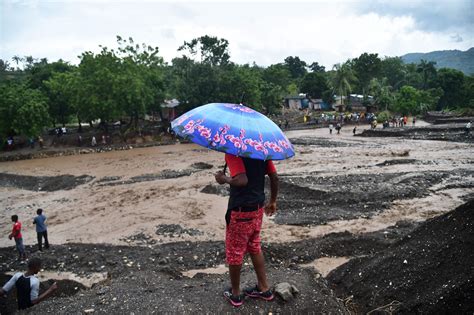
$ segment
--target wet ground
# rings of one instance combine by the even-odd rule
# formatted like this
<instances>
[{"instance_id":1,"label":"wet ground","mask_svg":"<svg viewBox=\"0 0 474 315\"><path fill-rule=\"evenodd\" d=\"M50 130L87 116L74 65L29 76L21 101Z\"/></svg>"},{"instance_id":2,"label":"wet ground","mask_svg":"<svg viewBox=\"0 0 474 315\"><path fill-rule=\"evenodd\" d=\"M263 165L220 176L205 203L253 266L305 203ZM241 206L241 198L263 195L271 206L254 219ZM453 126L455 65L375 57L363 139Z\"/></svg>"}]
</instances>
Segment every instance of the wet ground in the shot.
<instances>
[{"instance_id":1,"label":"wet ground","mask_svg":"<svg viewBox=\"0 0 474 315\"><path fill-rule=\"evenodd\" d=\"M56 297L33 309L33 313L81 313L92 309L97 313L163 312L171 309L177 312L234 312L223 300L220 293L228 284L228 274L222 274L224 261L223 242L225 227L224 219L228 190L214 182L213 174L223 166L223 155L191 144L177 144L166 146L0 163L0 208L6 218L17 213L23 223L25 242L30 253L42 256L47 272L70 272L84 278L94 273L107 273L108 278L90 289L64 290L73 293L74 297ZM298 312L345 313L357 307L366 311L381 306L382 299L364 308L359 305L369 298L363 293L358 301L347 300L345 285L335 289L339 298L330 290L325 279L313 267L324 261L324 275L347 259L351 263L365 257L375 257L410 233L424 221L451 211L474 196L473 148L471 143L423 140L395 137L352 137L352 130L343 129L341 135L330 135L327 129L320 129L288 132L288 137L294 142L297 155L292 160L275 162L280 176L281 187L276 217L265 218L262 236L271 282L293 282L302 294L288 304L279 299L274 303L249 301L240 311L244 313L281 312ZM38 207L45 209L52 249L41 253L35 252L35 230L31 222ZM12 241L0 237L0 275L23 268L16 263ZM243 274L243 281L250 286L255 282L250 266L245 266ZM197 269L216 270L214 274L199 274L191 279L183 275ZM0 223L0 234L7 235L11 224L7 220Z\"/></svg>"},{"instance_id":2,"label":"wet ground","mask_svg":"<svg viewBox=\"0 0 474 315\"><path fill-rule=\"evenodd\" d=\"M350 299L353 310L358 313L364 313L376 309L381 313L407 313L446 314L450 313L469 314L474 311L474 271L473 267L474 253L474 199L449 213L428 221L398 241L377 253L354 259L331 272L328 277L329 282L341 298L345 300Z\"/></svg>"}]
</instances>

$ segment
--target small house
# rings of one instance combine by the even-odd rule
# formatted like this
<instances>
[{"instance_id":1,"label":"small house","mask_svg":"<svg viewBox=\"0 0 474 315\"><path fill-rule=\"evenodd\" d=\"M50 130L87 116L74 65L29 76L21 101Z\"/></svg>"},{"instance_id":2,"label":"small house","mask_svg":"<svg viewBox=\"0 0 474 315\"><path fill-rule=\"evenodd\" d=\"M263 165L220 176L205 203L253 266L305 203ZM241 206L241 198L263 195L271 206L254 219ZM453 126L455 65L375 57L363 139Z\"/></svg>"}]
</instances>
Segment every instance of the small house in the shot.
<instances>
[{"instance_id":1,"label":"small house","mask_svg":"<svg viewBox=\"0 0 474 315\"><path fill-rule=\"evenodd\" d=\"M161 104L162 114L163 119L166 120L171 121L175 119L177 115L176 111L176 107L180 105L180 102L176 99L172 99L170 100L165 100L163 104Z\"/></svg>"}]
</instances>

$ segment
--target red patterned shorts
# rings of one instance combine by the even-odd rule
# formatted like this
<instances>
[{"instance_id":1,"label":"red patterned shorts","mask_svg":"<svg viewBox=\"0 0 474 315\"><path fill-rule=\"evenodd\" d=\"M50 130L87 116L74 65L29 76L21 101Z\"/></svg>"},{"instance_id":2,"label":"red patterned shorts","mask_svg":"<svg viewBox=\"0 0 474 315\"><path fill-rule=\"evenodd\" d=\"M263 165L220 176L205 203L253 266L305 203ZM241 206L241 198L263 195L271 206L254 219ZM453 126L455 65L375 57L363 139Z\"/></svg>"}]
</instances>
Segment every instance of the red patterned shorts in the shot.
<instances>
[{"instance_id":1,"label":"red patterned shorts","mask_svg":"<svg viewBox=\"0 0 474 315\"><path fill-rule=\"evenodd\" d=\"M242 212L232 211L231 214L230 222L227 226L225 243L226 249L226 262L230 265L238 265L242 264L243 258L246 253L255 254L259 254L261 251L260 240L260 234L262 223L264 208L262 207L255 211L249 212Z\"/></svg>"}]
</instances>

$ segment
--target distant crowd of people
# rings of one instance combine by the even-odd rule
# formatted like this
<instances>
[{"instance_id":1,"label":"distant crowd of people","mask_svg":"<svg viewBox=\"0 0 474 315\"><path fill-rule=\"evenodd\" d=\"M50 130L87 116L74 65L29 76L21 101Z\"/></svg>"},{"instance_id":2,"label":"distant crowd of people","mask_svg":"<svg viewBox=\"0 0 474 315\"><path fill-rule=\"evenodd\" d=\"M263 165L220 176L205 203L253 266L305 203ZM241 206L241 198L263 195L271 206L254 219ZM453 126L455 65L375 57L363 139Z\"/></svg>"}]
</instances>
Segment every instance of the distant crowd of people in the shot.
<instances>
[{"instance_id":1,"label":"distant crowd of people","mask_svg":"<svg viewBox=\"0 0 474 315\"><path fill-rule=\"evenodd\" d=\"M109 134L102 134L98 140L94 134L90 139L86 141L82 135L78 133L76 140L76 145L81 147L89 145L93 147L100 145L108 145L112 144L112 140ZM42 136L32 137L28 138L28 146L32 149L36 148L36 142L41 150L45 147L44 140ZM60 142L60 138L67 132L65 128L56 128L54 132L55 132L56 138L52 139L51 146L55 146ZM12 136L9 136L6 141L5 150L8 151L13 151L17 145L17 144Z\"/></svg>"}]
</instances>

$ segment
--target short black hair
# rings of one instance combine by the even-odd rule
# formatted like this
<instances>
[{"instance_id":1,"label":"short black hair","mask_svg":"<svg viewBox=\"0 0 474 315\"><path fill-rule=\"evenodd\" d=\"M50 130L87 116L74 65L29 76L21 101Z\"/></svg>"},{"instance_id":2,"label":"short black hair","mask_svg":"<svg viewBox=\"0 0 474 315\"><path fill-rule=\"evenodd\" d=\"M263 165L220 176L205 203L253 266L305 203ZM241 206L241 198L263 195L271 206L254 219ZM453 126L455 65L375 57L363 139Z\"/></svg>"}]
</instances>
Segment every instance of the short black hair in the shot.
<instances>
[{"instance_id":1,"label":"short black hair","mask_svg":"<svg viewBox=\"0 0 474 315\"><path fill-rule=\"evenodd\" d=\"M35 257L30 259L29 258L28 264L28 268L30 269L37 268L41 268L41 263L42 265L41 259L37 257Z\"/></svg>"},{"instance_id":2,"label":"short black hair","mask_svg":"<svg viewBox=\"0 0 474 315\"><path fill-rule=\"evenodd\" d=\"M37 214L40 215L41 215L43 211L40 207L38 210L37 208Z\"/></svg>"},{"instance_id":3,"label":"short black hair","mask_svg":"<svg viewBox=\"0 0 474 315\"><path fill-rule=\"evenodd\" d=\"M13 215L12 214L11 219L13 222L17 222L18 220L18 215Z\"/></svg>"}]
</instances>

